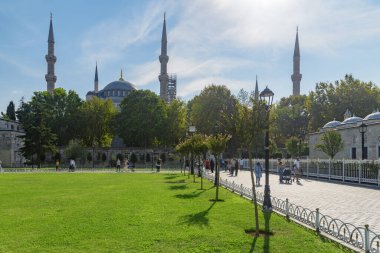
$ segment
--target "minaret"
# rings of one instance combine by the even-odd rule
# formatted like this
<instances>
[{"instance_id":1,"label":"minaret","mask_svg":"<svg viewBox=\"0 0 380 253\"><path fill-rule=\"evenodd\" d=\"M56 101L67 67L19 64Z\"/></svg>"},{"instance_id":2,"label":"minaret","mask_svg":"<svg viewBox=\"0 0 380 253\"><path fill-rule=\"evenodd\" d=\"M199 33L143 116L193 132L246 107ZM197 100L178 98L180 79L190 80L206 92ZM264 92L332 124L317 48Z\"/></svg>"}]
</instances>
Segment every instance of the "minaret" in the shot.
<instances>
[{"instance_id":1,"label":"minaret","mask_svg":"<svg viewBox=\"0 0 380 253\"><path fill-rule=\"evenodd\" d=\"M259 101L259 91L258 87L257 74L256 76L256 82L254 95L255 101Z\"/></svg>"},{"instance_id":2,"label":"minaret","mask_svg":"<svg viewBox=\"0 0 380 253\"><path fill-rule=\"evenodd\" d=\"M302 74L300 74L300 52L299 47L298 30L298 26L297 28L296 38L295 45L293 59L293 73L291 76L291 77L293 84L293 95L300 95L300 83L302 76Z\"/></svg>"},{"instance_id":3,"label":"minaret","mask_svg":"<svg viewBox=\"0 0 380 253\"><path fill-rule=\"evenodd\" d=\"M159 76L160 86L160 98L167 102L168 100L168 87L169 77L167 73L167 65L169 58L167 54L167 41L166 28L166 24L165 13L164 15L164 19L162 35L161 46L161 55L159 56L159 60L161 64L161 71Z\"/></svg>"},{"instance_id":4,"label":"minaret","mask_svg":"<svg viewBox=\"0 0 380 253\"><path fill-rule=\"evenodd\" d=\"M96 63L95 75L94 84L94 92L97 93L98 91L98 86L99 88L98 83L98 74L97 65L97 61Z\"/></svg>"},{"instance_id":5,"label":"minaret","mask_svg":"<svg viewBox=\"0 0 380 253\"><path fill-rule=\"evenodd\" d=\"M45 77L47 84L47 90L49 93L53 93L53 91L55 88L55 83L57 79L56 75L55 77L54 65L57 59L55 55L54 54L54 38L52 20L52 13L50 16L50 25L48 39L48 53L45 57L47 62L47 73Z\"/></svg>"}]
</instances>

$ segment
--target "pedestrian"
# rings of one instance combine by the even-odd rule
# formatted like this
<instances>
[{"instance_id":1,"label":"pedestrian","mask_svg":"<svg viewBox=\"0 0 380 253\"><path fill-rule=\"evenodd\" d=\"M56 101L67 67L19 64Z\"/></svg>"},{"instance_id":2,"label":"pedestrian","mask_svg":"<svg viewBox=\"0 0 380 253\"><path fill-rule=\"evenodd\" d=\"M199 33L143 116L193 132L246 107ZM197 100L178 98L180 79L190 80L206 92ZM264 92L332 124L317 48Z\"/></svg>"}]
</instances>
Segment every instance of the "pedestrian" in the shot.
<instances>
[{"instance_id":1,"label":"pedestrian","mask_svg":"<svg viewBox=\"0 0 380 253\"><path fill-rule=\"evenodd\" d=\"M245 160L241 159L239 161L239 168L241 171L244 167L244 161ZM236 171L236 175L237 177L237 173Z\"/></svg>"},{"instance_id":2,"label":"pedestrian","mask_svg":"<svg viewBox=\"0 0 380 253\"><path fill-rule=\"evenodd\" d=\"M225 169L224 170L226 173L226 169L225 160L224 159L221 159L220 162L221 169Z\"/></svg>"},{"instance_id":3,"label":"pedestrian","mask_svg":"<svg viewBox=\"0 0 380 253\"><path fill-rule=\"evenodd\" d=\"M59 168L59 166L60 164L58 159L57 159L55 164L56 170L57 172Z\"/></svg>"},{"instance_id":4,"label":"pedestrian","mask_svg":"<svg viewBox=\"0 0 380 253\"><path fill-rule=\"evenodd\" d=\"M235 165L235 161L236 160L232 159L230 161L230 175L233 176L234 174Z\"/></svg>"},{"instance_id":5,"label":"pedestrian","mask_svg":"<svg viewBox=\"0 0 380 253\"><path fill-rule=\"evenodd\" d=\"M121 171L120 167L121 169L121 162L119 158L118 158L116 162L116 172L120 172Z\"/></svg>"},{"instance_id":6,"label":"pedestrian","mask_svg":"<svg viewBox=\"0 0 380 253\"><path fill-rule=\"evenodd\" d=\"M75 160L73 159L70 160L69 171L74 172L76 167Z\"/></svg>"},{"instance_id":7,"label":"pedestrian","mask_svg":"<svg viewBox=\"0 0 380 253\"><path fill-rule=\"evenodd\" d=\"M279 181L281 183L283 183L283 176L284 168L282 162L280 161L278 165L279 169L278 167Z\"/></svg>"},{"instance_id":8,"label":"pedestrian","mask_svg":"<svg viewBox=\"0 0 380 253\"><path fill-rule=\"evenodd\" d=\"M185 170L189 171L190 167L190 161L187 159L186 158L185 165Z\"/></svg>"},{"instance_id":9,"label":"pedestrian","mask_svg":"<svg viewBox=\"0 0 380 253\"><path fill-rule=\"evenodd\" d=\"M129 162L127 158L125 161L124 167L127 169L128 169Z\"/></svg>"},{"instance_id":10,"label":"pedestrian","mask_svg":"<svg viewBox=\"0 0 380 253\"><path fill-rule=\"evenodd\" d=\"M260 163L261 162L257 162L254 168L255 175L256 179L256 186L259 186L260 184L260 180L262 176L262 167Z\"/></svg>"},{"instance_id":11,"label":"pedestrian","mask_svg":"<svg viewBox=\"0 0 380 253\"><path fill-rule=\"evenodd\" d=\"M214 168L215 164L213 159L210 160L210 165L211 173L215 172L214 171Z\"/></svg>"},{"instance_id":12,"label":"pedestrian","mask_svg":"<svg viewBox=\"0 0 380 253\"><path fill-rule=\"evenodd\" d=\"M227 169L229 172L230 174L231 168L231 161L229 160L226 161L227 165Z\"/></svg>"},{"instance_id":13,"label":"pedestrian","mask_svg":"<svg viewBox=\"0 0 380 253\"><path fill-rule=\"evenodd\" d=\"M160 172L161 164L161 159L157 159L156 166L156 171L159 172Z\"/></svg>"},{"instance_id":14,"label":"pedestrian","mask_svg":"<svg viewBox=\"0 0 380 253\"><path fill-rule=\"evenodd\" d=\"M0 162L0 172L3 172L2 163L1 159Z\"/></svg>"},{"instance_id":15,"label":"pedestrian","mask_svg":"<svg viewBox=\"0 0 380 253\"><path fill-rule=\"evenodd\" d=\"M296 181L297 182L299 182L299 180L301 172L300 158L298 156L294 162L294 173Z\"/></svg>"},{"instance_id":16,"label":"pedestrian","mask_svg":"<svg viewBox=\"0 0 380 253\"><path fill-rule=\"evenodd\" d=\"M208 159L206 159L205 164L206 171L210 169L210 160Z\"/></svg>"},{"instance_id":17,"label":"pedestrian","mask_svg":"<svg viewBox=\"0 0 380 253\"><path fill-rule=\"evenodd\" d=\"M237 176L239 167L239 160L237 159L235 159L235 169L234 167L235 176Z\"/></svg>"}]
</instances>

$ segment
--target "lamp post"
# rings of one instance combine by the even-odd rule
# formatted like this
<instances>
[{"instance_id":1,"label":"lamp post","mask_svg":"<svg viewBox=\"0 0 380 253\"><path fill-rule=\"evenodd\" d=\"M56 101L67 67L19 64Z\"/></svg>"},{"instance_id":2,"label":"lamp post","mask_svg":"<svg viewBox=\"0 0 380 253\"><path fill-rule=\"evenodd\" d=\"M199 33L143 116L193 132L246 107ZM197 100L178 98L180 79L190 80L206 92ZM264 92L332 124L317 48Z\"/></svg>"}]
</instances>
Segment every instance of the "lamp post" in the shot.
<instances>
[{"instance_id":1,"label":"lamp post","mask_svg":"<svg viewBox=\"0 0 380 253\"><path fill-rule=\"evenodd\" d=\"M266 119L265 141L265 180L264 199L262 209L263 212L271 212L272 210L272 206L270 194L269 177L269 116L270 108L273 102L273 98L274 94L267 86L260 94L260 103L264 104L266 110L266 114L267 120Z\"/></svg>"},{"instance_id":2,"label":"lamp post","mask_svg":"<svg viewBox=\"0 0 380 253\"><path fill-rule=\"evenodd\" d=\"M367 159L367 155L366 157L365 153L364 140L364 136L367 130L367 126L363 121L359 127L359 132L361 133L362 137L362 160Z\"/></svg>"}]
</instances>

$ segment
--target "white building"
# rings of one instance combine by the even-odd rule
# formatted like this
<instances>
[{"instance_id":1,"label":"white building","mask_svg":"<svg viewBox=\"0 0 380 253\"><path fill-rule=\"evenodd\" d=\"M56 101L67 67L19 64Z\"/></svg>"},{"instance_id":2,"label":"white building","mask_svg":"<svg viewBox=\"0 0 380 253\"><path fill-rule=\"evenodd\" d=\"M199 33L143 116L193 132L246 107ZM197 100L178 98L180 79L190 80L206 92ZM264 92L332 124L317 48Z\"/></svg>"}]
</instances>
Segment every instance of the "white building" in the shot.
<instances>
[{"instance_id":1,"label":"white building","mask_svg":"<svg viewBox=\"0 0 380 253\"><path fill-rule=\"evenodd\" d=\"M362 135L359 128L362 122L367 125L367 129L364 135L364 158L372 160L380 159L380 112L378 111L372 113L366 116L364 119L351 114L349 110L347 110L344 116L344 120L342 122L334 120L325 124L319 132L309 134L309 153L311 159L321 158L322 159L329 158L326 154L321 151L316 150L315 147L319 142L324 132L332 130L336 131L341 134L344 144L344 149L338 153L334 158L339 159L362 159Z\"/></svg>"},{"instance_id":2,"label":"white building","mask_svg":"<svg viewBox=\"0 0 380 253\"><path fill-rule=\"evenodd\" d=\"M25 133L20 127L18 122L2 119L0 119L0 159L4 167L19 166L23 164L25 160L20 151L23 146L23 141L20 137Z\"/></svg>"}]
</instances>

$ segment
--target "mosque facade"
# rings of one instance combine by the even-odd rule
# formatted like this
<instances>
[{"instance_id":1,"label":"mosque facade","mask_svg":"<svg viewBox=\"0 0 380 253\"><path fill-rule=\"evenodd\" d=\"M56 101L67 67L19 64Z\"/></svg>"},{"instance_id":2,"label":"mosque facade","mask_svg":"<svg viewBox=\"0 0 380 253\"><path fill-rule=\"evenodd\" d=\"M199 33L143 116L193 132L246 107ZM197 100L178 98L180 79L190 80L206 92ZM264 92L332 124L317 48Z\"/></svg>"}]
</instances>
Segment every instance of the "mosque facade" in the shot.
<instances>
[{"instance_id":1,"label":"mosque facade","mask_svg":"<svg viewBox=\"0 0 380 253\"><path fill-rule=\"evenodd\" d=\"M361 159L363 154L364 159L376 160L380 158L380 111L375 111L363 118L356 116L347 110L344 115L344 121L340 121L334 120L327 123L317 132L309 134L309 158L314 159L320 158L325 159L329 158L326 154L321 151L315 149L315 147L321 140L322 135L327 131L337 131L341 136L344 143L344 149L337 154L333 159ZM362 153L362 135L360 131L360 126L363 122L367 127L364 137L364 153Z\"/></svg>"}]
</instances>

